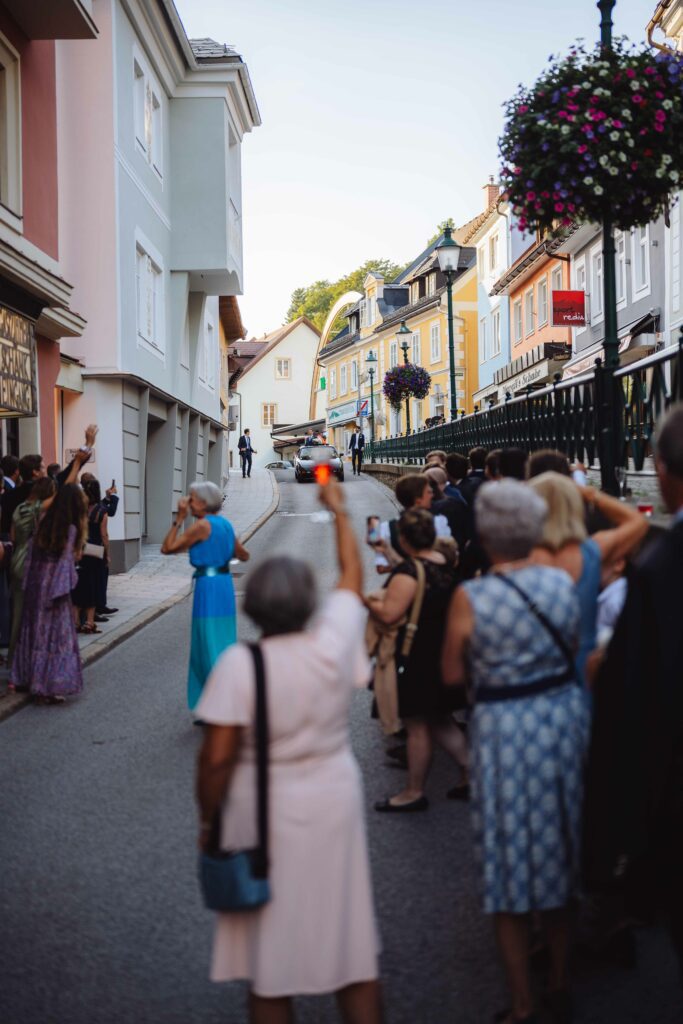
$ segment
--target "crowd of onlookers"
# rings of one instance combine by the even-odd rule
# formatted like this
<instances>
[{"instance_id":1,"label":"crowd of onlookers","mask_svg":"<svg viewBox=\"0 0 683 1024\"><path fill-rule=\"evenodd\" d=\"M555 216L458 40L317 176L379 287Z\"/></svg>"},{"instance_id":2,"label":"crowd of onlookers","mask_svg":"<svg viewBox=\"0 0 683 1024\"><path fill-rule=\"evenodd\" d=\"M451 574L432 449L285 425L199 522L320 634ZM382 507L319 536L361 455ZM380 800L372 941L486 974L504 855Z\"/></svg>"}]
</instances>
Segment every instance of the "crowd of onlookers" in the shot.
<instances>
[{"instance_id":1,"label":"crowd of onlookers","mask_svg":"<svg viewBox=\"0 0 683 1024\"><path fill-rule=\"evenodd\" d=\"M573 1019L567 960L577 941L595 957L633 953L632 924L664 914L683 967L683 406L678 405L658 427L655 460L662 498L674 524L654 531L635 507L588 485L585 470L558 451L472 450L468 455L430 452L426 467L398 478L395 491L403 511L393 522L369 516L367 542L374 550L379 589L366 593L359 554L341 488L333 481L320 489L320 500L334 513L341 575L335 592L316 609L315 579L307 564L285 555L263 561L247 580L245 611L261 629L270 722L270 902L259 912L220 915L211 974L217 980L250 979L250 1020L259 1023L292 1020L290 998L298 993L336 991L343 1020L377 1024L381 1019L377 951L358 772L351 758L346 719L352 689L373 674L373 713L384 727L387 754L406 769L405 785L375 804L376 812L397 816L427 812L434 794L426 791L435 744L449 753L457 768L446 798L469 802L484 912L491 915L510 993L510 1005L495 1018L508 1024L539 1022L531 965L543 965L544 1018L565 1024ZM254 841L255 781L254 668L247 646L229 646L210 675L196 711L206 729L199 768L200 848L210 852L221 812L223 845L231 850Z\"/></svg>"},{"instance_id":2,"label":"crowd of onlookers","mask_svg":"<svg viewBox=\"0 0 683 1024\"><path fill-rule=\"evenodd\" d=\"M8 453L0 461L0 647L6 647L9 672L9 691L29 692L37 702L55 704L82 690L82 675L77 634L101 633L99 625L118 610L107 606L107 585L109 566L108 519L116 514L118 498L114 484L104 492L95 476L84 469L92 454L98 427L91 425L86 429L85 442L65 469L57 464L46 465L40 454L29 454L19 458Z\"/></svg>"}]
</instances>

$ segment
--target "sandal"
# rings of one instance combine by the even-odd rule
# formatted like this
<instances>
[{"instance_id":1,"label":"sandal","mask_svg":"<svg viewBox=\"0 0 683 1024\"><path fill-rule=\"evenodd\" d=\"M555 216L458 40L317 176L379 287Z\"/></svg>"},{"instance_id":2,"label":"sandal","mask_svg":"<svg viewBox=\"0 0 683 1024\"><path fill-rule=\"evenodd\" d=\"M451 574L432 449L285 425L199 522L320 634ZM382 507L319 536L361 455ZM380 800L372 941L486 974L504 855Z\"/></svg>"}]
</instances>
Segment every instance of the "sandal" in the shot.
<instances>
[{"instance_id":1,"label":"sandal","mask_svg":"<svg viewBox=\"0 0 683 1024\"><path fill-rule=\"evenodd\" d=\"M77 632L85 635L100 634L104 632L96 626L85 623L77 628Z\"/></svg>"}]
</instances>

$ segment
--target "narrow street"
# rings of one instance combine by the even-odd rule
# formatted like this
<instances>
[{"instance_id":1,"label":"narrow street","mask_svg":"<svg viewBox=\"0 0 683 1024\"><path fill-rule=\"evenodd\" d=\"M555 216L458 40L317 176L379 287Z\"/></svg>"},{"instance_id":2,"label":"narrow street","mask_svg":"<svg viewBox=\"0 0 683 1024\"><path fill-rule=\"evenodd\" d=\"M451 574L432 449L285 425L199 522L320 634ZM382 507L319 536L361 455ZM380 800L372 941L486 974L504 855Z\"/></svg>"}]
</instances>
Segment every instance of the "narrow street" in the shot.
<instances>
[{"instance_id":1,"label":"narrow street","mask_svg":"<svg viewBox=\"0 0 683 1024\"><path fill-rule=\"evenodd\" d=\"M236 1024L245 1020L243 986L213 986L207 979L212 927L210 914L202 908L195 873L196 817L193 800L194 762L200 738L184 703L191 602L187 599L87 670L85 696L66 708L28 707L0 725L2 892L0 896L0 946L3 952L0 987L1 1024ZM444 799L453 773L442 755L437 758L428 788L432 805L427 814L404 817L375 815L371 805L401 784L401 771L387 764L377 723L370 721L370 695L360 692L353 703L353 744L364 774L375 894L384 946L382 965L389 1024L485 1024L506 1001L489 922L480 913L467 806ZM646 932L638 936L639 965L636 971L580 969L576 988L579 1024L680 1024L676 972L670 948L659 932ZM252 557L284 551L312 561L322 591L334 584L336 568L329 523L316 521L316 488L281 479L280 509L248 544ZM394 516L394 505L380 484L348 475L344 486L358 536L364 536L366 515ZM298 1006L300 1022L326 1024L336 1019L330 999L303 999ZM251 640L254 629L241 617L240 637ZM372 557L365 548L368 584L374 576Z\"/></svg>"}]
</instances>

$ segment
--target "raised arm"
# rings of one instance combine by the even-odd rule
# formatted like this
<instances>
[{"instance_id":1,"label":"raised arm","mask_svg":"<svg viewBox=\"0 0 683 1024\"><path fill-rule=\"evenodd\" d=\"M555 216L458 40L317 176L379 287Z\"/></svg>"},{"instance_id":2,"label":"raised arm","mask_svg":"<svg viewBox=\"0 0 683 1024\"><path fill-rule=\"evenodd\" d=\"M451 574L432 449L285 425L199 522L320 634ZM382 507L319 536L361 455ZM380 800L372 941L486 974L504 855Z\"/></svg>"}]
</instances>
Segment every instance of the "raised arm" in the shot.
<instances>
[{"instance_id":1,"label":"raised arm","mask_svg":"<svg viewBox=\"0 0 683 1024\"><path fill-rule=\"evenodd\" d=\"M336 480L330 479L326 485L319 487L319 499L335 516L335 525L338 557L340 569L340 574L337 584L337 589L349 590L360 595L362 590L363 572L358 544L349 519L346 512L344 495L340 485Z\"/></svg>"},{"instance_id":2,"label":"raised arm","mask_svg":"<svg viewBox=\"0 0 683 1024\"><path fill-rule=\"evenodd\" d=\"M206 519L199 520L180 536L178 534L178 529L188 515L189 507L189 497L179 499L177 510L176 521L169 530L161 546L161 554L176 554L187 550L199 541L207 540L212 530L210 524Z\"/></svg>"},{"instance_id":3,"label":"raised arm","mask_svg":"<svg viewBox=\"0 0 683 1024\"><path fill-rule=\"evenodd\" d=\"M608 564L625 557L636 548L645 536L649 528L647 520L636 510L601 491L591 488L578 486L584 501L598 509L610 522L614 523L614 528L596 532L592 538L600 548L602 562Z\"/></svg>"}]
</instances>

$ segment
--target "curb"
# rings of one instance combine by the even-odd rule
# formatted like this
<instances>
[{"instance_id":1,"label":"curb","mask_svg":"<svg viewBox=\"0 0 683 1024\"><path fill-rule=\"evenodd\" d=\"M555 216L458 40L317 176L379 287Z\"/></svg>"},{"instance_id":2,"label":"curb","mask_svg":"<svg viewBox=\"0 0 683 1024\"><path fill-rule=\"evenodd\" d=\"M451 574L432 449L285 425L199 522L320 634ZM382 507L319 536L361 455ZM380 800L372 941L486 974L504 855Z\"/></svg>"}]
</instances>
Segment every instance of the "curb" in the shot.
<instances>
[{"instance_id":1,"label":"curb","mask_svg":"<svg viewBox=\"0 0 683 1024\"><path fill-rule=\"evenodd\" d=\"M114 631L95 641L83 650L81 657L82 669L86 668L186 598L192 591L192 585L188 584L178 592L159 604L142 611ZM278 508L280 500L280 492L278 482L270 472L273 489L273 498L269 507L248 529L239 539L245 545L254 535L272 516ZM29 696L23 693L0 697L0 722L8 718L30 702Z\"/></svg>"}]
</instances>

